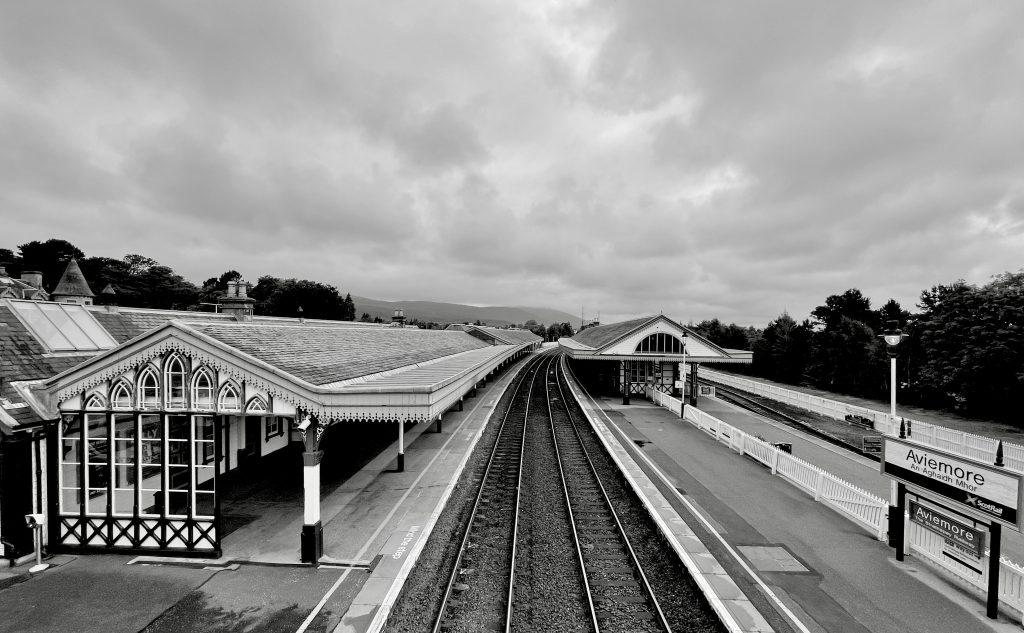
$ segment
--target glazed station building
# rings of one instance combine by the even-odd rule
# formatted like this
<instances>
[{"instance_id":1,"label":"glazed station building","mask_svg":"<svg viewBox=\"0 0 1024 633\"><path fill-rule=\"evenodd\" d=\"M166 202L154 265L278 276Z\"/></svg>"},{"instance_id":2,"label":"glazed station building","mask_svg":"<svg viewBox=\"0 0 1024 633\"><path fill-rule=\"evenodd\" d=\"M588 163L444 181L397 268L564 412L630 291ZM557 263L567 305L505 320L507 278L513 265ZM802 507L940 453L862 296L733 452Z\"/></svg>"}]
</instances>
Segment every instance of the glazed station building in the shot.
<instances>
[{"instance_id":1,"label":"glazed station building","mask_svg":"<svg viewBox=\"0 0 1024 633\"><path fill-rule=\"evenodd\" d=\"M213 556L221 551L220 480L290 446L297 454L292 467L302 471L304 498L301 561L316 562L322 553L322 526L320 520L320 463L332 456L323 452L325 433L343 433L347 422L372 422L391 426L399 442L396 466L403 468L403 435L407 425L440 423L444 413L475 393L477 386L494 372L540 346L540 339L528 332L477 337L465 331L434 331L375 324L255 317L243 284L233 284L219 314L147 310L6 299L0 302L0 341L3 345L0 427L7 469L0 485L4 555L13 560L31 552L31 534L25 527L24 514L44 513L50 549L96 549Z\"/></svg>"},{"instance_id":2,"label":"glazed station building","mask_svg":"<svg viewBox=\"0 0 1024 633\"><path fill-rule=\"evenodd\" d=\"M661 315L583 329L573 337L559 339L559 346L569 358L576 375L595 392L621 394L624 404L629 404L631 395L644 395L647 386L675 396L688 395L691 403L695 403L698 366L703 363L752 363L752 352L721 348L693 331ZM689 380L684 375L687 365L690 371Z\"/></svg>"}]
</instances>

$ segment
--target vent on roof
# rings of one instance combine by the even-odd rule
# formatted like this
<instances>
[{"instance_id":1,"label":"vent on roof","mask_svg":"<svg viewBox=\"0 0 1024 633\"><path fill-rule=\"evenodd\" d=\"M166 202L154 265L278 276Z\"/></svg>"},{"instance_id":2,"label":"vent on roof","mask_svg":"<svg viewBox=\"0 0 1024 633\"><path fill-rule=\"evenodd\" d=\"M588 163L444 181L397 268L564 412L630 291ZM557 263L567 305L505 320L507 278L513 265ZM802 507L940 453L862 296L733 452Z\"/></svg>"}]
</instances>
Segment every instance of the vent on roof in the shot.
<instances>
[{"instance_id":1,"label":"vent on roof","mask_svg":"<svg viewBox=\"0 0 1024 633\"><path fill-rule=\"evenodd\" d=\"M15 313L40 343L50 351L97 351L110 349L116 346L116 342L82 305L50 303L27 301L10 301Z\"/></svg>"}]
</instances>

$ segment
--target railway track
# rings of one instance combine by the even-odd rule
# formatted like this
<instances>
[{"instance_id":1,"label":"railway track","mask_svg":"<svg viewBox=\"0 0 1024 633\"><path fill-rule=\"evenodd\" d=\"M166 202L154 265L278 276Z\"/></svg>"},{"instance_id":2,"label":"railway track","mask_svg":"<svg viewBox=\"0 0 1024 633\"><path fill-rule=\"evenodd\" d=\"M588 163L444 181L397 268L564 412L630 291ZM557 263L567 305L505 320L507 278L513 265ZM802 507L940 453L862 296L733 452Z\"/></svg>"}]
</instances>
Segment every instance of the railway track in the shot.
<instances>
[{"instance_id":1,"label":"railway track","mask_svg":"<svg viewBox=\"0 0 1024 633\"><path fill-rule=\"evenodd\" d=\"M594 630L605 632L671 631L670 627L626 532L617 514L581 436L576 419L566 399L567 388L560 364L556 363L546 383L551 427L555 438L561 477L570 514L577 551L584 570L586 599Z\"/></svg>"},{"instance_id":2,"label":"railway track","mask_svg":"<svg viewBox=\"0 0 1024 633\"><path fill-rule=\"evenodd\" d=\"M858 454L862 454L861 448L842 439L824 431L804 421L768 406L756 400L742 394L735 390L716 383L701 380L702 383L714 385L716 397L759 415L782 423L821 438L829 442Z\"/></svg>"},{"instance_id":3,"label":"railway track","mask_svg":"<svg viewBox=\"0 0 1024 633\"><path fill-rule=\"evenodd\" d=\"M473 631L471 623L481 623L491 630L508 631L519 506L519 494L526 423L535 375L541 368L542 358L538 357L525 367L515 386L511 403L501 421L501 426L482 473L474 477L479 487L443 597L442 604L433 625L433 631ZM471 585L466 582L477 570Z\"/></svg>"},{"instance_id":4,"label":"railway track","mask_svg":"<svg viewBox=\"0 0 1024 633\"><path fill-rule=\"evenodd\" d=\"M479 486L433 627L434 632L502 631L531 632L589 631L599 633L677 631L722 631L721 626L679 562L667 556L658 532L593 433L566 384L559 354L541 354L522 371L484 468L468 480ZM663 612L659 599L668 605Z\"/></svg>"}]
</instances>

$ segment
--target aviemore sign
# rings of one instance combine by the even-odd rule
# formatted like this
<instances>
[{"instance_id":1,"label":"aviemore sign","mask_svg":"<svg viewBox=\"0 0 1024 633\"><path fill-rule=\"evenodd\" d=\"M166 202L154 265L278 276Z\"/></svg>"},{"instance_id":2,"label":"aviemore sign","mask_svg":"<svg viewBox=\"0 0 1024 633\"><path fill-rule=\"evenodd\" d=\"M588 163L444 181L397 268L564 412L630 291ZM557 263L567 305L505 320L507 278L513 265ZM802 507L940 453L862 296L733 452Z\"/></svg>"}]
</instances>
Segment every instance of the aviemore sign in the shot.
<instances>
[{"instance_id":1,"label":"aviemore sign","mask_svg":"<svg viewBox=\"0 0 1024 633\"><path fill-rule=\"evenodd\" d=\"M903 440L886 437L880 466L882 474L934 493L960 504L975 515L979 515L1019 529L1021 521L1022 493L1022 479L1024 475L975 461L956 455Z\"/></svg>"},{"instance_id":2,"label":"aviemore sign","mask_svg":"<svg viewBox=\"0 0 1024 633\"><path fill-rule=\"evenodd\" d=\"M983 530L968 525L934 509L911 500L909 506L910 520L954 543L962 549L979 559L982 557L985 534Z\"/></svg>"}]
</instances>

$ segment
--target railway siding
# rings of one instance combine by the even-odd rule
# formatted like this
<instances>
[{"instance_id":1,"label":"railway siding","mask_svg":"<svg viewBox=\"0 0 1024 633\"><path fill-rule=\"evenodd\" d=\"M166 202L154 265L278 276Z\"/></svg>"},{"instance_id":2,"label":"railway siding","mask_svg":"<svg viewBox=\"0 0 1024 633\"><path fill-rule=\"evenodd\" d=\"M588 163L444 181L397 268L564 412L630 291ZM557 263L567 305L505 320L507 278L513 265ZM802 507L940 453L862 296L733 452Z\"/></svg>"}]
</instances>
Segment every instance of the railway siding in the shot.
<instances>
[{"instance_id":1,"label":"railway siding","mask_svg":"<svg viewBox=\"0 0 1024 633\"><path fill-rule=\"evenodd\" d=\"M647 476L604 421L602 416L582 394L580 387L569 374L570 391L584 412L603 445L622 472L627 482L644 504L652 519L656 522L666 539L689 572L728 631L732 633L762 633L774 630L704 545Z\"/></svg>"}]
</instances>

